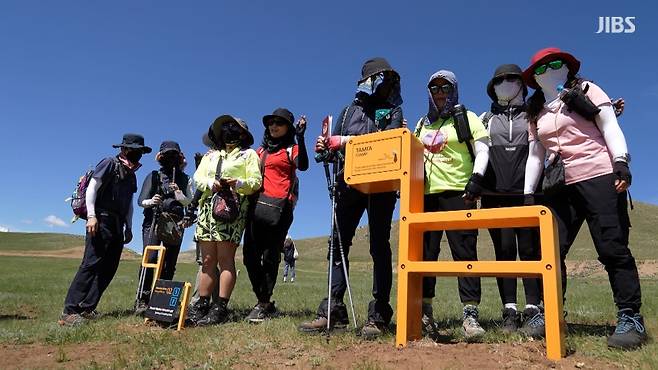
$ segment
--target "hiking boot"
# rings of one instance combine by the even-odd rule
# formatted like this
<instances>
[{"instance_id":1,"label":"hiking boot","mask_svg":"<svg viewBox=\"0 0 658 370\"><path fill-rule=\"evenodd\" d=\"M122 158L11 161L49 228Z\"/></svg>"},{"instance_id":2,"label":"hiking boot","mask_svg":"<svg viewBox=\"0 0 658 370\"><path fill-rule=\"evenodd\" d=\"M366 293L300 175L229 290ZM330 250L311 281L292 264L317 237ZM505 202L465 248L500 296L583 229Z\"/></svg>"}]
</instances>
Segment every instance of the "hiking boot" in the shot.
<instances>
[{"instance_id":1,"label":"hiking boot","mask_svg":"<svg viewBox=\"0 0 658 370\"><path fill-rule=\"evenodd\" d=\"M257 303L245 319L250 322L255 323L259 323L266 320L271 318L275 315L277 311L273 301L268 303Z\"/></svg>"},{"instance_id":2,"label":"hiking boot","mask_svg":"<svg viewBox=\"0 0 658 370\"><path fill-rule=\"evenodd\" d=\"M208 311L207 315L195 322L195 326L208 326L223 323L227 321L229 312L225 304L213 303Z\"/></svg>"},{"instance_id":3,"label":"hiking boot","mask_svg":"<svg viewBox=\"0 0 658 370\"><path fill-rule=\"evenodd\" d=\"M432 338L438 337L438 329L437 325L434 320L433 315L433 309L431 304L427 303L422 303L422 319L421 317L422 324L422 333L424 336L428 336Z\"/></svg>"},{"instance_id":4,"label":"hiking boot","mask_svg":"<svg viewBox=\"0 0 658 370\"><path fill-rule=\"evenodd\" d=\"M473 305L465 305L463 309L463 326L462 324L464 334L467 339L471 339L476 338L485 334L485 330L481 327L478 321L478 310L477 306Z\"/></svg>"},{"instance_id":5,"label":"hiking boot","mask_svg":"<svg viewBox=\"0 0 658 370\"><path fill-rule=\"evenodd\" d=\"M386 325L383 323L379 323L369 320L368 320L361 330L361 335L363 339L369 340L373 340L379 338L383 334L386 329Z\"/></svg>"},{"instance_id":6,"label":"hiking boot","mask_svg":"<svg viewBox=\"0 0 658 370\"><path fill-rule=\"evenodd\" d=\"M90 310L92 311L86 311L80 314L84 319L88 320L92 320L99 319L102 315L99 311L95 310Z\"/></svg>"},{"instance_id":7,"label":"hiking boot","mask_svg":"<svg viewBox=\"0 0 658 370\"><path fill-rule=\"evenodd\" d=\"M143 300L139 299L135 304L134 313L136 316L141 316L145 313L149 306L147 302Z\"/></svg>"},{"instance_id":8,"label":"hiking boot","mask_svg":"<svg viewBox=\"0 0 658 370\"><path fill-rule=\"evenodd\" d=\"M187 314L187 318L194 324L208 314L210 307L210 301L209 297L201 297L189 307Z\"/></svg>"},{"instance_id":9,"label":"hiking boot","mask_svg":"<svg viewBox=\"0 0 658 370\"><path fill-rule=\"evenodd\" d=\"M608 338L607 343L608 347L626 350L638 348L648 339L648 335L644 326L643 318L639 313L635 313L630 309L624 309L617 312L618 320L616 328L613 334Z\"/></svg>"},{"instance_id":10,"label":"hiking boot","mask_svg":"<svg viewBox=\"0 0 658 370\"><path fill-rule=\"evenodd\" d=\"M327 318L322 316L318 316L313 320L301 323L298 327L298 331L305 333L319 333L327 331ZM330 330L343 330L347 328L348 322L340 320L337 322L334 320L332 320L332 325L330 325Z\"/></svg>"},{"instance_id":11,"label":"hiking boot","mask_svg":"<svg viewBox=\"0 0 658 370\"><path fill-rule=\"evenodd\" d=\"M512 308L504 308L502 311L502 319L503 317L502 326L502 331L509 334L518 330L521 319L521 315L516 309Z\"/></svg>"},{"instance_id":12,"label":"hiking boot","mask_svg":"<svg viewBox=\"0 0 658 370\"><path fill-rule=\"evenodd\" d=\"M67 314L63 313L62 314L59 320L58 319L58 324L61 326L72 327L76 327L86 323L87 320L80 314L75 313L71 314Z\"/></svg>"},{"instance_id":13,"label":"hiking boot","mask_svg":"<svg viewBox=\"0 0 658 370\"><path fill-rule=\"evenodd\" d=\"M545 318L544 313L542 309L538 307L529 307L524 309L522 316L524 321L522 326L520 332L529 337L536 338L540 338L544 337L545 333Z\"/></svg>"}]
</instances>

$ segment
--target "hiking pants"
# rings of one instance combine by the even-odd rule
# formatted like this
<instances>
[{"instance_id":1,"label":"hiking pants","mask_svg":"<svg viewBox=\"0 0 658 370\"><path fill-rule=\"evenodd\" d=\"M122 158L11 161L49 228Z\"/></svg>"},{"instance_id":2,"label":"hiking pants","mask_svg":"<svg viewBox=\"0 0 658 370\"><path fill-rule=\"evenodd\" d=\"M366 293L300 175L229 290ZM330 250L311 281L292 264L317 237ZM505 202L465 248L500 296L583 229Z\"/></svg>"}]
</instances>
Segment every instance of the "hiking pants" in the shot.
<instances>
[{"instance_id":1,"label":"hiking pants","mask_svg":"<svg viewBox=\"0 0 658 370\"><path fill-rule=\"evenodd\" d=\"M453 260L458 261L477 261L477 230L454 230L445 232L447 237ZM439 193L424 195L424 212L463 210L470 209L465 203L462 197L464 191L447 191ZM481 284L480 277L458 277L458 286L461 303L471 302L479 304L481 297ZM438 261L440 250L440 244L444 231L426 231L423 236L423 261ZM436 276L425 276L423 280L423 298L431 298L435 297Z\"/></svg>"},{"instance_id":2,"label":"hiking pants","mask_svg":"<svg viewBox=\"0 0 658 370\"><path fill-rule=\"evenodd\" d=\"M176 243L164 243L159 239L154 229L152 236L151 233L151 226L147 225L142 227L143 253L146 246L153 245L158 245L162 244L165 248L165 251L163 265L161 270L160 279L167 280L172 280L174 276L176 268L177 260L180 250L183 238L182 238ZM153 282L153 278L154 270L150 268L146 270L145 277L141 299L148 301L150 297L150 292ZM157 253L150 253L148 260L149 263L157 263ZM141 273L141 265L137 276Z\"/></svg>"},{"instance_id":3,"label":"hiking pants","mask_svg":"<svg viewBox=\"0 0 658 370\"><path fill-rule=\"evenodd\" d=\"M100 211L97 216L98 226L95 236L91 237L89 233L86 234L84 255L80 266L69 288L64 305L64 314L70 314L88 312L95 310L103 293L109 285L115 274L119 264L122 251L124 238L123 231L123 224L118 217Z\"/></svg>"},{"instance_id":4,"label":"hiking pants","mask_svg":"<svg viewBox=\"0 0 658 370\"><path fill-rule=\"evenodd\" d=\"M279 224L272 226L267 225L254 220L253 215L254 204L250 205L250 210L248 214L245 232L243 251L244 264L245 264L253 290L259 302L263 303L270 302L276 282L285 239L293 220L293 211L289 201L283 210Z\"/></svg>"},{"instance_id":5,"label":"hiking pants","mask_svg":"<svg viewBox=\"0 0 658 370\"><path fill-rule=\"evenodd\" d=\"M517 255L521 261L535 261L540 260L540 249L538 232L536 228L493 228L488 230L494 246L496 261L516 261ZM492 195L482 197L482 208L489 208L512 207L523 206L523 195ZM501 300L503 304L517 302L517 278L496 278ZM541 282L540 278L523 278L526 304L538 305L541 301L542 297Z\"/></svg>"},{"instance_id":6,"label":"hiking pants","mask_svg":"<svg viewBox=\"0 0 658 370\"><path fill-rule=\"evenodd\" d=\"M286 261L285 262L283 273L284 278L288 276L290 276L292 280L296 277L295 266L295 260L294 260L290 262Z\"/></svg>"},{"instance_id":7,"label":"hiking pants","mask_svg":"<svg viewBox=\"0 0 658 370\"><path fill-rule=\"evenodd\" d=\"M369 248L373 263L373 277L372 294L374 298L369 304L368 313L368 320L378 323L386 324L390 322L393 312L389 302L392 283L392 262L390 241L391 222L397 198L395 192L378 193L367 195L347 186L341 178L336 183L337 190L336 199L336 209L337 225L340 233L334 228L332 235L334 253L333 257L331 289L332 299L332 316L334 303L341 305L347 286L338 242L342 243L346 265L345 267L349 274L349 252L355 232L364 211L368 212L369 241ZM318 309L318 315L326 317L327 309L327 302L325 298Z\"/></svg>"},{"instance_id":8,"label":"hiking pants","mask_svg":"<svg viewBox=\"0 0 658 370\"><path fill-rule=\"evenodd\" d=\"M598 259L604 266L607 272L613 293L615 303L619 310L629 308L638 313L641 305L641 289L635 260L628 247L628 233L629 223L627 211L617 208L626 204L625 193L617 194L614 188L614 182L616 178L612 173L565 186L559 193L546 198L546 203L552 210L557 220L559 232L560 253L562 270L562 277L563 295L566 291L567 283L565 259L579 231L583 221L587 222L594 245L598 255Z\"/></svg>"}]
</instances>

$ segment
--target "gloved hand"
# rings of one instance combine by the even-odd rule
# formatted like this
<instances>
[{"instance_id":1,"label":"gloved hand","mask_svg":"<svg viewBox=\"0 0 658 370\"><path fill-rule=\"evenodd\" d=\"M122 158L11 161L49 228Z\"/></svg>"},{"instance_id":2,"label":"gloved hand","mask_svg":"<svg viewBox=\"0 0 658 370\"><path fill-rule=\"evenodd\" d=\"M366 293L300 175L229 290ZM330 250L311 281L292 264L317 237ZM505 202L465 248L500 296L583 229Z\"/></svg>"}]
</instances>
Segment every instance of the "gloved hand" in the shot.
<instances>
[{"instance_id":1,"label":"gloved hand","mask_svg":"<svg viewBox=\"0 0 658 370\"><path fill-rule=\"evenodd\" d=\"M465 188L465 191L463 197L467 203L472 203L478 200L482 194L483 188L483 180L484 180L483 176L477 173L473 173L470 178Z\"/></svg>"},{"instance_id":2,"label":"gloved hand","mask_svg":"<svg viewBox=\"0 0 658 370\"><path fill-rule=\"evenodd\" d=\"M617 178L615 181L615 187L617 192L622 192L626 190L631 184L632 180L632 176L627 162L621 161L616 161L613 165L613 172Z\"/></svg>"},{"instance_id":3,"label":"gloved hand","mask_svg":"<svg viewBox=\"0 0 658 370\"><path fill-rule=\"evenodd\" d=\"M305 114L304 116L303 114L298 120L294 128L295 128L295 133L297 137L303 137L304 134L306 129L306 123L307 123Z\"/></svg>"},{"instance_id":4,"label":"gloved hand","mask_svg":"<svg viewBox=\"0 0 658 370\"><path fill-rule=\"evenodd\" d=\"M524 194L524 198L523 205L526 206L530 206L535 205L535 199L534 194Z\"/></svg>"}]
</instances>

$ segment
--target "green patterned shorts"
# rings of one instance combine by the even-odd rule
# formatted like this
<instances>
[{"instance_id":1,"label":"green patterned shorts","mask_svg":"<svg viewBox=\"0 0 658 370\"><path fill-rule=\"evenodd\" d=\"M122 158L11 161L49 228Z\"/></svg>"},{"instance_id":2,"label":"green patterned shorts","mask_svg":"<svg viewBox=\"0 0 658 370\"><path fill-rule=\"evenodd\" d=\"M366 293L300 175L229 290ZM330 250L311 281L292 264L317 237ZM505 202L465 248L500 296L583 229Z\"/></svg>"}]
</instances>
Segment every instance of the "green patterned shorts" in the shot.
<instances>
[{"instance_id":1,"label":"green patterned shorts","mask_svg":"<svg viewBox=\"0 0 658 370\"><path fill-rule=\"evenodd\" d=\"M197 241L229 241L238 244L241 242L242 236L245 229L246 219L249 202L246 196L240 195L240 209L238 217L233 223L225 223L217 220L213 217L212 210L212 197L207 197L200 202L197 224L195 232L195 237Z\"/></svg>"}]
</instances>

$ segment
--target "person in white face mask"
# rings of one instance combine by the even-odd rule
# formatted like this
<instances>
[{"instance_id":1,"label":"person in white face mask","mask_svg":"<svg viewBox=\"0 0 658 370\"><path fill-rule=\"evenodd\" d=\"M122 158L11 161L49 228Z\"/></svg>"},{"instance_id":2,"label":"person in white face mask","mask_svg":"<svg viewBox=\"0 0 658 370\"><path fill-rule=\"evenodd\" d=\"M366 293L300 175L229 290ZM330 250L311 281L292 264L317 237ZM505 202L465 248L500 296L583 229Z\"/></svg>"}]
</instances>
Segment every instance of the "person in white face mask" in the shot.
<instances>
[{"instance_id":1,"label":"person in white face mask","mask_svg":"<svg viewBox=\"0 0 658 370\"><path fill-rule=\"evenodd\" d=\"M607 271L618 310L618 322L615 332L608 339L608 347L630 349L640 347L648 338L641 313L641 292L636 263L628 247L628 218L626 212L619 212L620 207L625 207L625 193L631 182L630 159L624 136L617 121L611 100L599 86L576 76L581 63L575 57L557 48L547 48L539 51L532 57L530 65L523 73L525 83L536 90L528 102L529 136L529 156L526 164L524 190L526 205L534 204L534 192L543 169L545 178L542 185L546 205L550 207L557 220L561 259L563 295L566 289L566 268L564 260L582 224L586 219L600 261Z\"/></svg>"},{"instance_id":2,"label":"person in white face mask","mask_svg":"<svg viewBox=\"0 0 658 370\"><path fill-rule=\"evenodd\" d=\"M485 176L486 190L482 197L481 208L493 208L523 206L524 199L523 192L526 162L528 155L528 124L525 101L527 94L527 88L521 77L522 69L516 64L505 64L496 68L493 76L487 86L487 93L492 101L490 110L481 116L488 130L491 143L489 150L489 163ZM506 332L513 332L521 328L521 332L531 337L540 337L544 335L544 316L541 301L541 291L540 280L535 278L523 278L526 305L522 314L517 310L517 278L497 278L497 283L503 307L502 312L502 329ZM521 261L539 260L540 254L537 230L530 228L509 228L507 229L489 229L497 261L513 261L517 259L517 253Z\"/></svg>"}]
</instances>

